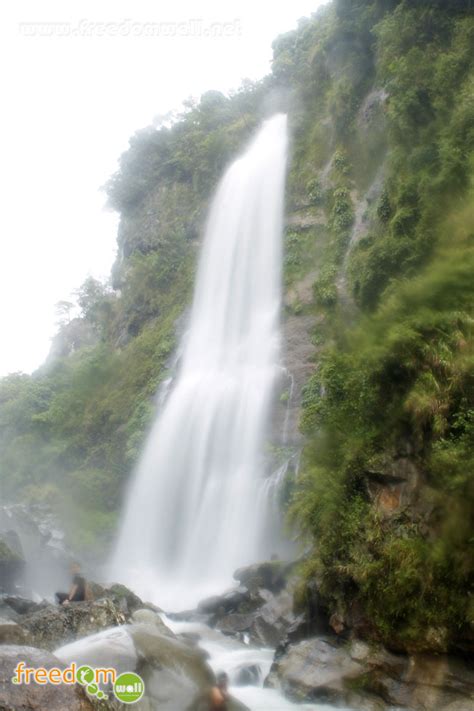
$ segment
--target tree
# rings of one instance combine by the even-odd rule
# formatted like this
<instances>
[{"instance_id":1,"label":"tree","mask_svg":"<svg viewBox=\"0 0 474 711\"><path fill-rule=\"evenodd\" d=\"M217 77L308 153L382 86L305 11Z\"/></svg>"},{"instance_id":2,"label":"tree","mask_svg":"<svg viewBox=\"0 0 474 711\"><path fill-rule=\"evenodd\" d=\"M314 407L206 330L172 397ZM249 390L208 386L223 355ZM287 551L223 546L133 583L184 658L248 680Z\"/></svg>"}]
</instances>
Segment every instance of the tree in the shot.
<instances>
[{"instance_id":1,"label":"tree","mask_svg":"<svg viewBox=\"0 0 474 711\"><path fill-rule=\"evenodd\" d=\"M57 318L56 325L61 328L67 325L71 320L71 311L74 307L74 305L71 301L61 300L55 304L55 314Z\"/></svg>"}]
</instances>

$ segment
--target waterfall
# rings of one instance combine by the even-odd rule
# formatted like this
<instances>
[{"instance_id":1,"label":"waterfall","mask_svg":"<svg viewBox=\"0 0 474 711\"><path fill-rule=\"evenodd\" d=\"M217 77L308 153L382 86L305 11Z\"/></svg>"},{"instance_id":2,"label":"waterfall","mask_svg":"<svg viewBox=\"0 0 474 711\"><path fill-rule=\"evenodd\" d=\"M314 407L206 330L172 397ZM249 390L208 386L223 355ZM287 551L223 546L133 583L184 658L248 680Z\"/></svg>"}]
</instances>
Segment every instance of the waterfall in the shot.
<instances>
[{"instance_id":1,"label":"waterfall","mask_svg":"<svg viewBox=\"0 0 474 711\"><path fill-rule=\"evenodd\" d=\"M140 594L170 609L179 609L230 585L235 568L264 558L274 552L271 541L266 540L260 497L264 473L264 445L275 384L279 373L280 343L279 321L281 296L282 226L287 144L286 115L278 114L265 122L242 156L232 163L222 178L212 202L200 258L188 331L184 337L178 374L156 416L139 463L126 494L118 541L111 565L111 576L132 586Z\"/></svg>"}]
</instances>

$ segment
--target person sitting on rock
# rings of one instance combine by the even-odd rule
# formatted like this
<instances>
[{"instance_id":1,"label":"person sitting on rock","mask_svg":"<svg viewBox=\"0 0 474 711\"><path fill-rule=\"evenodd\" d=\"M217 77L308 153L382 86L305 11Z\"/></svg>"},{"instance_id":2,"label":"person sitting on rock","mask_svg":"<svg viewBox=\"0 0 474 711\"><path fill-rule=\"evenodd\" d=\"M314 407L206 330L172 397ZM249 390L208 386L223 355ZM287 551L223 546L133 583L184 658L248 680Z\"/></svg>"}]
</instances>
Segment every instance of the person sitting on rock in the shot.
<instances>
[{"instance_id":1,"label":"person sitting on rock","mask_svg":"<svg viewBox=\"0 0 474 711\"><path fill-rule=\"evenodd\" d=\"M217 675L217 684L211 689L210 702L211 700L210 711L227 711L227 700L229 699L228 684L228 675L224 672L222 672Z\"/></svg>"},{"instance_id":2,"label":"person sitting on rock","mask_svg":"<svg viewBox=\"0 0 474 711\"><path fill-rule=\"evenodd\" d=\"M86 600L86 582L84 578L81 574L81 569L78 563L74 563L71 565L72 585L69 593L59 592L56 593L56 597L60 605L66 605L72 602L78 602Z\"/></svg>"}]
</instances>

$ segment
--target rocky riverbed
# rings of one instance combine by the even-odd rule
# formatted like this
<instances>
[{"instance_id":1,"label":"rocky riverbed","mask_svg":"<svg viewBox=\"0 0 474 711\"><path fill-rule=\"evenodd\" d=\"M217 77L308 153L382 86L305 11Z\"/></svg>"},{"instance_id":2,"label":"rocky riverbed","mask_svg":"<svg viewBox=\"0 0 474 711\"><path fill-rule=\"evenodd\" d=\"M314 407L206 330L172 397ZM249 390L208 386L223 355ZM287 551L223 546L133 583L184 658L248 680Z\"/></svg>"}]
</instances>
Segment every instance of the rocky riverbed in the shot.
<instances>
[{"instance_id":1,"label":"rocky riverbed","mask_svg":"<svg viewBox=\"0 0 474 711\"><path fill-rule=\"evenodd\" d=\"M194 610L166 614L153 604L144 602L126 586L90 584L94 600L60 607L47 600L35 600L14 593L15 577L22 569L9 567L8 588L0 596L0 711L75 709L86 711L93 708L102 710L123 708L117 701L101 700L88 696L82 687L18 686L11 683L14 668L21 659L32 666L66 666L72 662L96 666L112 666L119 671L136 671L145 679L146 695L135 707L139 711L206 711L208 695L218 669L228 672L234 697L228 707L236 711L248 708L257 711L288 709L301 705L307 709L343 708L352 711L387 711L394 708L415 711L472 711L474 707L474 675L470 651L453 655L426 652L411 654L387 648L363 638L360 625L353 628L321 604L316 585L307 597L307 606L295 605L295 590L299 582L295 563L270 561L240 569L235 574L235 588L201 601Z\"/></svg>"},{"instance_id":2,"label":"rocky riverbed","mask_svg":"<svg viewBox=\"0 0 474 711\"><path fill-rule=\"evenodd\" d=\"M237 587L225 594L202 601L196 610L173 615L174 620L186 620L208 625L217 631L249 646L275 648L270 668L263 680L264 688L275 690L293 702L314 702L349 708L362 711L385 711L396 707L414 711L472 711L474 707L474 673L471 650L451 655L427 651L411 654L398 650L390 650L372 640L365 639L358 634L362 627L350 628L349 621L326 609L319 599L316 583L305 609L295 611L294 591L298 581L294 564L269 562L236 571ZM246 672L249 677L256 671L248 668Z\"/></svg>"}]
</instances>

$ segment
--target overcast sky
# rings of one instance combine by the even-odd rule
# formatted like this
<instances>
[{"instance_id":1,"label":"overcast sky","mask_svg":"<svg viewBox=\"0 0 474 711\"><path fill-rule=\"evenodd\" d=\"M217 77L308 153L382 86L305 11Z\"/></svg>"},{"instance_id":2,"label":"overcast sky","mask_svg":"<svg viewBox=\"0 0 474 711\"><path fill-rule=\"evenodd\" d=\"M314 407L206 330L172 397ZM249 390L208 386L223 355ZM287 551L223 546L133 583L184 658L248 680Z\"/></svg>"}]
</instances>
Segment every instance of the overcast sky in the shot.
<instances>
[{"instance_id":1,"label":"overcast sky","mask_svg":"<svg viewBox=\"0 0 474 711\"><path fill-rule=\"evenodd\" d=\"M104 195L99 189L116 168L118 158L134 131L152 122L153 117L181 107L182 100L214 88L225 92L240 85L242 78L258 79L269 71L272 41L276 35L295 27L298 19L316 10L322 0L295 0L279 3L250 0L175 0L168 2L153 0L78 2L21 0L2 5L0 35L4 83L0 131L2 183L0 285L1 332L0 373L35 370L46 357L55 328L55 303L68 299L88 275L107 277L115 256L116 214L103 210Z\"/></svg>"}]
</instances>

